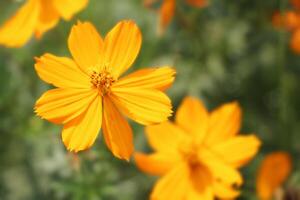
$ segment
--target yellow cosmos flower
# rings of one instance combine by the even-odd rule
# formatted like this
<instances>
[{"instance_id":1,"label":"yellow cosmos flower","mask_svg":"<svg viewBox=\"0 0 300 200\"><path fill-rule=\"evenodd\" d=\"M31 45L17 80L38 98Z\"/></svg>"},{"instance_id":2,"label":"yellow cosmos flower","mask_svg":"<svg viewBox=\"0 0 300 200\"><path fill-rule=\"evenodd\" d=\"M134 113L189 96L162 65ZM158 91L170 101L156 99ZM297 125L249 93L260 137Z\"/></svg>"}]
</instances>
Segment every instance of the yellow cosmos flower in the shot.
<instances>
[{"instance_id":1,"label":"yellow cosmos flower","mask_svg":"<svg viewBox=\"0 0 300 200\"><path fill-rule=\"evenodd\" d=\"M264 200L272 200L277 190L281 187L284 182L288 177L291 171L292 167L292 160L289 154L285 152L273 152L265 157L260 167L259 168L256 181L256 186L257 192L259 199Z\"/></svg>"},{"instance_id":2,"label":"yellow cosmos flower","mask_svg":"<svg viewBox=\"0 0 300 200\"><path fill-rule=\"evenodd\" d=\"M79 23L72 28L68 41L68 45L73 59L46 54L36 60L35 68L40 78L46 82L58 87L47 92L37 101L35 109L37 115L54 123L63 124L62 139L68 150L77 152L91 147L95 140L102 125L105 142L108 147L116 157L128 160L133 151L132 131L123 114L140 123L146 125L166 121L172 112L170 99L162 92L172 84L175 72L171 67L149 68L137 71L121 78L120 77L132 64L136 58L140 49L142 38L140 31L136 24L131 21L121 21L102 39L93 25L89 22Z\"/></svg>"},{"instance_id":3,"label":"yellow cosmos flower","mask_svg":"<svg viewBox=\"0 0 300 200\"><path fill-rule=\"evenodd\" d=\"M138 167L143 171L150 174L162 176L156 184L151 194L151 200L164 200L168 199L177 200L212 200L216 197L223 199L232 199L239 195L238 186L242 184L242 178L238 168L246 164L258 151L260 144L259 139L253 135L238 135L241 123L241 111L239 106L236 102L225 104L209 113L204 106L201 101L191 97L186 97L178 110L174 123L170 122L165 122L161 124L146 127L146 131L149 142L155 151L154 153L148 155L141 153L135 153L135 159Z\"/></svg>"},{"instance_id":4,"label":"yellow cosmos flower","mask_svg":"<svg viewBox=\"0 0 300 200\"><path fill-rule=\"evenodd\" d=\"M37 38L39 38L47 31L55 26L58 22L60 18L67 20L71 19L73 15L83 9L87 4L89 0L27 0L25 4L18 10L16 14L7 21L4 24L0 29L0 44L9 47L21 47L31 38L34 33Z\"/></svg>"}]
</instances>

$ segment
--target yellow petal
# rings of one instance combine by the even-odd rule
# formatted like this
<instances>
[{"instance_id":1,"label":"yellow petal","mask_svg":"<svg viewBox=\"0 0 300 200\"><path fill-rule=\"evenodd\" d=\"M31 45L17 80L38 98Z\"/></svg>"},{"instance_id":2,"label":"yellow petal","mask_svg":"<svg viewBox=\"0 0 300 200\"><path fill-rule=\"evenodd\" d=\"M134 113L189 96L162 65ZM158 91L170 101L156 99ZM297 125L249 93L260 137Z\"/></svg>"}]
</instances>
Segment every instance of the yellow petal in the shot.
<instances>
[{"instance_id":1,"label":"yellow petal","mask_svg":"<svg viewBox=\"0 0 300 200\"><path fill-rule=\"evenodd\" d=\"M274 195L275 190L281 186L288 177L291 171L292 167L292 161L291 157L288 153L284 152L275 152L266 156L262 162L259 168L256 181L256 188L259 199L264 200L271 200L273 195Z\"/></svg>"},{"instance_id":2,"label":"yellow petal","mask_svg":"<svg viewBox=\"0 0 300 200\"><path fill-rule=\"evenodd\" d=\"M170 87L172 83L173 83L175 78L174 76L176 72L173 68L169 67L162 67L158 68L148 68L136 71L137 72L132 73L125 77L118 80L115 85L117 87L135 87L153 89L165 90Z\"/></svg>"},{"instance_id":3,"label":"yellow petal","mask_svg":"<svg viewBox=\"0 0 300 200\"><path fill-rule=\"evenodd\" d=\"M210 116L209 122L208 133L206 140L206 144L211 144L220 142L237 134L240 129L241 121L241 110L239 104L236 102L231 102L233 103L228 103L221 106L213 111Z\"/></svg>"},{"instance_id":4,"label":"yellow petal","mask_svg":"<svg viewBox=\"0 0 300 200\"><path fill-rule=\"evenodd\" d=\"M163 33L168 25L169 25L174 15L175 11L175 4L176 4L175 0L164 0L160 10L160 14L159 31L161 33Z\"/></svg>"},{"instance_id":5,"label":"yellow petal","mask_svg":"<svg viewBox=\"0 0 300 200\"><path fill-rule=\"evenodd\" d=\"M46 54L41 57L36 59L35 68L40 78L46 82L52 84L57 87L66 88L91 88L90 80L88 76L82 72L74 61L68 58L64 57L57 57L50 54Z\"/></svg>"},{"instance_id":6,"label":"yellow petal","mask_svg":"<svg viewBox=\"0 0 300 200\"><path fill-rule=\"evenodd\" d=\"M200 191L196 188L193 187L193 185L191 185L186 195L186 196L185 200L212 200L216 199L214 197L213 191L210 185L207 186L204 190L200 190Z\"/></svg>"},{"instance_id":7,"label":"yellow petal","mask_svg":"<svg viewBox=\"0 0 300 200\"><path fill-rule=\"evenodd\" d=\"M176 200L180 200L184 199L185 196L188 189L189 183L189 171L188 166L187 166L183 163L177 166L176 166L170 171L161 178L158 181L155 185L150 197L151 200L164 200L169 199Z\"/></svg>"},{"instance_id":8,"label":"yellow petal","mask_svg":"<svg viewBox=\"0 0 300 200\"><path fill-rule=\"evenodd\" d=\"M206 135L207 131L208 121L208 113L205 107L201 101L195 98L191 97L186 97L178 109L176 115L176 123L185 130L193 135L197 141L196 142L200 143Z\"/></svg>"},{"instance_id":9,"label":"yellow petal","mask_svg":"<svg viewBox=\"0 0 300 200\"><path fill-rule=\"evenodd\" d=\"M85 113L81 114L81 115L65 125L62 132L62 138L65 145L69 151L73 151L77 152L83 150L85 150L91 147L95 141L98 135L101 128L102 118L102 102L101 98L98 94L97 96L87 109Z\"/></svg>"},{"instance_id":10,"label":"yellow petal","mask_svg":"<svg viewBox=\"0 0 300 200\"><path fill-rule=\"evenodd\" d=\"M162 175L168 172L178 161L178 159L172 154L153 153L148 155L141 153L135 153L134 156L135 161L138 168L144 172L149 174L152 175Z\"/></svg>"},{"instance_id":11,"label":"yellow petal","mask_svg":"<svg viewBox=\"0 0 300 200\"><path fill-rule=\"evenodd\" d=\"M100 64L103 47L103 41L101 37L94 26L91 23L87 22L78 22L78 24L73 26L70 34L68 40L68 45L71 53L74 59L79 66L82 70L83 71L89 74L89 71L93 68L94 68Z\"/></svg>"},{"instance_id":12,"label":"yellow petal","mask_svg":"<svg viewBox=\"0 0 300 200\"><path fill-rule=\"evenodd\" d=\"M214 199L212 187L213 179L212 175L210 171L207 167L207 166L202 165L198 165L198 166L191 167L190 184L189 189L187 193L186 199L189 200L196 200L201 199L208 200L212 200Z\"/></svg>"},{"instance_id":13,"label":"yellow petal","mask_svg":"<svg viewBox=\"0 0 300 200\"><path fill-rule=\"evenodd\" d=\"M145 125L148 125L161 122L166 121L172 112L171 107L171 102L169 98L162 92L158 90L148 89L133 88L123 87L113 87L111 88L112 92L111 97L116 105L117 105L119 109L129 117L138 122Z\"/></svg>"},{"instance_id":14,"label":"yellow petal","mask_svg":"<svg viewBox=\"0 0 300 200\"><path fill-rule=\"evenodd\" d=\"M58 23L59 19L59 14L54 6L53 1L40 1L41 9L39 16L39 19L36 27L35 34L37 38L39 38L47 31L52 28Z\"/></svg>"},{"instance_id":15,"label":"yellow petal","mask_svg":"<svg viewBox=\"0 0 300 200\"><path fill-rule=\"evenodd\" d=\"M213 190L216 196L220 199L234 199L240 195L240 192L232 188L232 186L223 184L217 181L216 180L213 184Z\"/></svg>"},{"instance_id":16,"label":"yellow petal","mask_svg":"<svg viewBox=\"0 0 300 200\"><path fill-rule=\"evenodd\" d=\"M122 116L113 103L109 98L110 97L105 96L103 104L104 104L103 123L103 132L105 140L106 143L108 147L117 158L129 160L132 153L134 149L133 144L133 137L131 128L125 118Z\"/></svg>"},{"instance_id":17,"label":"yellow petal","mask_svg":"<svg viewBox=\"0 0 300 200\"><path fill-rule=\"evenodd\" d=\"M39 1L33 0L28 0L17 12L16 14L7 21L5 23L0 29L0 44L4 45L8 47L20 47L24 45L31 38L37 24L40 11L40 5Z\"/></svg>"},{"instance_id":18,"label":"yellow petal","mask_svg":"<svg viewBox=\"0 0 300 200\"><path fill-rule=\"evenodd\" d=\"M226 163L222 160L215 154L209 151L210 150L201 149L200 155L199 156L201 157L201 161L207 166L213 175L214 179L218 179L219 180L225 184L230 185L241 185L243 181L241 175L238 170Z\"/></svg>"},{"instance_id":19,"label":"yellow petal","mask_svg":"<svg viewBox=\"0 0 300 200\"><path fill-rule=\"evenodd\" d=\"M121 21L109 32L105 38L104 45L105 63L108 64L112 72L113 77L117 79L118 77L130 67L136 58L139 52L141 45L142 40L142 36L139 29L136 24L132 21Z\"/></svg>"},{"instance_id":20,"label":"yellow petal","mask_svg":"<svg viewBox=\"0 0 300 200\"><path fill-rule=\"evenodd\" d=\"M183 141L186 139L187 135L178 127L170 122L167 121L156 125L147 126L145 129L148 140L152 148L159 152L172 153L177 153Z\"/></svg>"},{"instance_id":21,"label":"yellow petal","mask_svg":"<svg viewBox=\"0 0 300 200\"><path fill-rule=\"evenodd\" d=\"M219 143L218 144L211 147L212 151L216 153L219 156L227 163L235 167L240 167L245 164L251 159L255 156L258 151L261 144L260 140L254 135L250 135L248 136L237 136L224 141Z\"/></svg>"},{"instance_id":22,"label":"yellow petal","mask_svg":"<svg viewBox=\"0 0 300 200\"><path fill-rule=\"evenodd\" d=\"M37 100L35 107L35 111L37 115L44 119L46 119L54 123L60 124L64 124L74 119L83 113L88 107L91 102L96 98L97 92L89 89L63 89L59 88L57 89L53 89L46 92Z\"/></svg>"},{"instance_id":23,"label":"yellow petal","mask_svg":"<svg viewBox=\"0 0 300 200\"><path fill-rule=\"evenodd\" d=\"M53 0L55 6L60 15L66 20L70 20L73 16L73 15L77 13L86 7L88 3L88 0Z\"/></svg>"}]
</instances>

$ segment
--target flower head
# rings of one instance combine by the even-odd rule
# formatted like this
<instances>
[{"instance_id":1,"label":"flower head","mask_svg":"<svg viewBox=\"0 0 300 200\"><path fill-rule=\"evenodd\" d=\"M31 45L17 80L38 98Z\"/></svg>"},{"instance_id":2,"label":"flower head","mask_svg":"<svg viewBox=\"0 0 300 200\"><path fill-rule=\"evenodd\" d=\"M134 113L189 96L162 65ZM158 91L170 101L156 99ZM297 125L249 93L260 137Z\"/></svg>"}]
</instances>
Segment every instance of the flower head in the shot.
<instances>
[{"instance_id":1,"label":"flower head","mask_svg":"<svg viewBox=\"0 0 300 200\"><path fill-rule=\"evenodd\" d=\"M155 151L154 153L147 155L140 153L135 153L135 159L138 167L143 171L150 174L162 176L155 185L151 195L151 200L163 200L167 199L178 200L202 199L213 200L215 196L221 199L230 199L239 195L239 191L236 190L238 186L242 184L242 178L238 170L238 168L244 165L257 153L260 143L257 137L253 135L238 135L241 122L241 111L239 106L236 102L225 104L209 113L204 106L201 101L191 97L186 97L177 112L175 122L165 122L161 124L146 127L146 131L149 142Z\"/></svg>"},{"instance_id":2,"label":"flower head","mask_svg":"<svg viewBox=\"0 0 300 200\"><path fill-rule=\"evenodd\" d=\"M274 195L274 194L281 186L288 177L291 171L292 165L292 163L291 158L289 154L285 152L273 152L265 157L260 166L258 172L256 182L256 186L257 192L259 199L264 200L271 200Z\"/></svg>"},{"instance_id":3,"label":"flower head","mask_svg":"<svg viewBox=\"0 0 300 200\"><path fill-rule=\"evenodd\" d=\"M26 2L16 13L16 14L7 21L4 24L0 29L0 44L9 47L19 47L24 45L31 38L34 33L37 38L39 38L47 31L55 26L58 22L60 18L67 20L71 19L73 15L83 9L87 4L89 0L26 0Z\"/></svg>"},{"instance_id":4,"label":"flower head","mask_svg":"<svg viewBox=\"0 0 300 200\"><path fill-rule=\"evenodd\" d=\"M171 114L171 100L162 92L172 84L175 72L172 67L150 68L139 70L124 77L120 77L132 64L136 58L140 49L142 37L139 29L133 21L121 21L108 33L104 39L100 36L93 25L89 22L79 23L72 28L68 42L69 49L72 55L73 59L46 54L36 60L35 68L40 78L57 87L45 93L37 102L35 108L37 115L54 123L63 124L62 137L64 143L68 150L77 152L91 147L97 137L101 126L106 144L116 157L128 160L133 151L132 131L123 114L136 121L145 125L166 121Z\"/></svg>"}]
</instances>

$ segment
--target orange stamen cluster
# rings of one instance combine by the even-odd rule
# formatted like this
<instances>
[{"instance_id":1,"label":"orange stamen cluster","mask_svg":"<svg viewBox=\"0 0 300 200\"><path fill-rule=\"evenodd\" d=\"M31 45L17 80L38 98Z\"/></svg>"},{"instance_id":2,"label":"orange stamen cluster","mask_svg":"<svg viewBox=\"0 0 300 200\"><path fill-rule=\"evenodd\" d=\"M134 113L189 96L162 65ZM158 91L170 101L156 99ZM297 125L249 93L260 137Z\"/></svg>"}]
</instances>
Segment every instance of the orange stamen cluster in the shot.
<instances>
[{"instance_id":1,"label":"orange stamen cluster","mask_svg":"<svg viewBox=\"0 0 300 200\"><path fill-rule=\"evenodd\" d=\"M188 163L191 168L191 169L195 168L200 164L199 161L197 151L197 147L196 149L195 145L184 145L180 147L179 150L181 154L183 159Z\"/></svg>"},{"instance_id":2,"label":"orange stamen cluster","mask_svg":"<svg viewBox=\"0 0 300 200\"><path fill-rule=\"evenodd\" d=\"M100 91L102 96L106 94L110 91L110 88L115 81L109 72L105 71L99 72L93 71L90 76L92 85Z\"/></svg>"}]
</instances>

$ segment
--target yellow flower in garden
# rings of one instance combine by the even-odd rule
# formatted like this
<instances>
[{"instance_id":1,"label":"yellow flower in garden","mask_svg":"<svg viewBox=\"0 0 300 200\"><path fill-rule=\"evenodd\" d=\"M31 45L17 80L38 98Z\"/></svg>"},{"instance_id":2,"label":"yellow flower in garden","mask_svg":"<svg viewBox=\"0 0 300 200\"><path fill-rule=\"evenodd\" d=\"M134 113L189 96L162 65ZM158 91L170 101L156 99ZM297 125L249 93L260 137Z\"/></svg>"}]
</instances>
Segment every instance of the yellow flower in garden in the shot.
<instances>
[{"instance_id":1,"label":"yellow flower in garden","mask_svg":"<svg viewBox=\"0 0 300 200\"><path fill-rule=\"evenodd\" d=\"M60 18L67 20L71 19L73 15L83 9L87 4L89 0L26 0L26 3L18 10L16 14L7 21L4 24L0 29L0 44L9 47L20 47L24 45L31 38L34 33L37 38L39 38L47 31L55 26L58 22Z\"/></svg>"},{"instance_id":2,"label":"yellow flower in garden","mask_svg":"<svg viewBox=\"0 0 300 200\"><path fill-rule=\"evenodd\" d=\"M258 194L259 199L264 200L269 200L273 199L274 195L276 192L281 186L290 174L292 167L292 160L289 154L285 152L275 152L266 156L262 162L262 163L258 171L256 183L257 194Z\"/></svg>"},{"instance_id":3,"label":"yellow flower in garden","mask_svg":"<svg viewBox=\"0 0 300 200\"><path fill-rule=\"evenodd\" d=\"M171 67L151 68L140 70L120 78L123 73L128 70L136 58L140 49L142 38L139 28L133 21L121 21L102 39L93 25L89 22L79 23L72 28L68 41L68 45L73 59L46 54L36 60L35 68L40 78L58 88L45 92L37 102L35 108L37 115L54 123L63 124L62 139L68 150L77 152L91 147L97 137L101 127L103 128L103 133L106 144L116 157L128 160L133 151L132 131L123 114L140 123L146 125L166 121L172 112L170 99L162 92L173 83L175 71Z\"/></svg>"},{"instance_id":4,"label":"yellow flower in garden","mask_svg":"<svg viewBox=\"0 0 300 200\"><path fill-rule=\"evenodd\" d=\"M143 171L150 174L162 176L155 185L151 195L151 200L212 200L216 197L223 199L232 199L239 195L237 187L241 185L243 180L238 170L241 166L245 165L258 151L260 144L259 139L254 135L238 135L241 123L241 111L239 106L236 102L225 104L209 113L204 106L201 101L191 97L186 97L176 113L175 123L167 122L157 125L147 126L146 131L149 142L155 152L148 155L141 153L135 153L135 159L138 167Z\"/></svg>"},{"instance_id":5,"label":"yellow flower in garden","mask_svg":"<svg viewBox=\"0 0 300 200\"><path fill-rule=\"evenodd\" d=\"M159 32L162 33L170 23L174 16L175 12L176 4L176 0L163 0L162 4L159 11ZM207 0L185 0L186 3L194 7L201 8L207 6ZM157 1L158 0L144 0L144 4L146 7L150 7L151 5Z\"/></svg>"}]
</instances>

